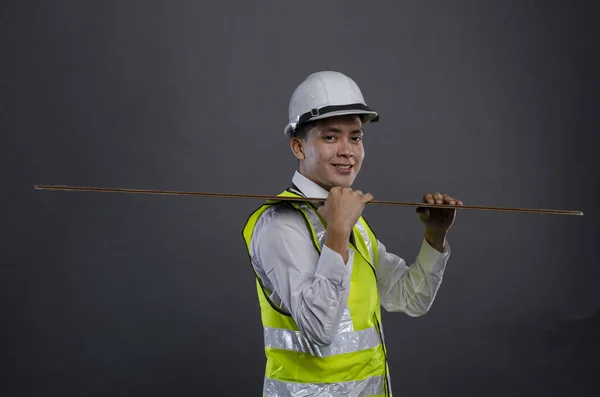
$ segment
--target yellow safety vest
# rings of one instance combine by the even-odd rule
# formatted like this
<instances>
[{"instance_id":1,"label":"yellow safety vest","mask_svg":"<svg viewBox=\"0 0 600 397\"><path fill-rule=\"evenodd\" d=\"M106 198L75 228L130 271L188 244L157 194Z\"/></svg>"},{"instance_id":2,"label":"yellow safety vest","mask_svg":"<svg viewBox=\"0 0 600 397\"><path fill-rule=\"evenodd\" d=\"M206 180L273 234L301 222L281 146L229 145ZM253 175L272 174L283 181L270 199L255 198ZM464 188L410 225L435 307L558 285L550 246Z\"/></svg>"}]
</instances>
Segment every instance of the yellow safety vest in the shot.
<instances>
[{"instance_id":1,"label":"yellow safety vest","mask_svg":"<svg viewBox=\"0 0 600 397\"><path fill-rule=\"evenodd\" d=\"M355 251L348 299L340 325L328 346L316 345L303 336L293 318L269 299L271 292L265 289L256 274L256 284L264 333L266 365L263 393L265 397L322 395L333 396L391 396L385 346L381 324L381 311L375 271L378 265L377 239L362 215L353 230L354 244L349 241L349 246ZM254 228L261 215L268 211L273 211L276 205L291 205L303 214L311 233L315 248L320 253L325 240L326 224L310 202L274 200L268 201L251 214L243 230L243 236L250 256L250 244ZM277 196L281 197L303 197L288 189Z\"/></svg>"}]
</instances>

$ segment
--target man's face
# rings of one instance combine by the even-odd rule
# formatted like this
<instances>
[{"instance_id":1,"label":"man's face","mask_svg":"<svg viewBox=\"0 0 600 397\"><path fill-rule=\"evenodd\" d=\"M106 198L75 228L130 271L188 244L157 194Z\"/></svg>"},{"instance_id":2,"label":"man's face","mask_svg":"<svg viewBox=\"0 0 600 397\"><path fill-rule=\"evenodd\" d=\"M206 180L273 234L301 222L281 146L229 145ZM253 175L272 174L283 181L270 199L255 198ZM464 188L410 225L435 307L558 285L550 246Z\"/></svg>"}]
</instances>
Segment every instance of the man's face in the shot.
<instances>
[{"instance_id":1,"label":"man's face","mask_svg":"<svg viewBox=\"0 0 600 397\"><path fill-rule=\"evenodd\" d=\"M334 186L351 187L361 168L364 157L364 150L362 141L363 135L362 125L359 116L339 116L320 120L314 128L306 135L305 139L292 142L292 148L296 156L300 161L299 171L308 178L327 190Z\"/></svg>"}]
</instances>

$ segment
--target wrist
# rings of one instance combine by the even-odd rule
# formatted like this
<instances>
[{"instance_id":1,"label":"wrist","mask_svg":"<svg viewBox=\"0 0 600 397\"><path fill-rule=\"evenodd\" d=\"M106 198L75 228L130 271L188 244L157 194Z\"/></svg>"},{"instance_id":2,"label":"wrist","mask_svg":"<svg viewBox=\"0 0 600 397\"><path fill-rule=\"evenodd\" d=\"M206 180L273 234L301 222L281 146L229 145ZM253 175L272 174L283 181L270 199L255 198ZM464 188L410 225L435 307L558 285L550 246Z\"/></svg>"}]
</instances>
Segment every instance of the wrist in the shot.
<instances>
[{"instance_id":1,"label":"wrist","mask_svg":"<svg viewBox=\"0 0 600 397\"><path fill-rule=\"evenodd\" d=\"M444 252L444 248L447 234L447 230L425 229L425 238L428 243L434 248L440 252Z\"/></svg>"},{"instance_id":2,"label":"wrist","mask_svg":"<svg viewBox=\"0 0 600 397\"><path fill-rule=\"evenodd\" d=\"M338 236L343 239L349 239L352 229L348 227L343 225L344 224L329 223L327 226L327 234L329 235Z\"/></svg>"},{"instance_id":3,"label":"wrist","mask_svg":"<svg viewBox=\"0 0 600 397\"><path fill-rule=\"evenodd\" d=\"M345 262L347 261L349 246L348 248L348 244L350 236L350 231L344 228L336 228L330 225L327 229L327 233L325 243L325 245L334 251L338 252L341 255Z\"/></svg>"}]
</instances>

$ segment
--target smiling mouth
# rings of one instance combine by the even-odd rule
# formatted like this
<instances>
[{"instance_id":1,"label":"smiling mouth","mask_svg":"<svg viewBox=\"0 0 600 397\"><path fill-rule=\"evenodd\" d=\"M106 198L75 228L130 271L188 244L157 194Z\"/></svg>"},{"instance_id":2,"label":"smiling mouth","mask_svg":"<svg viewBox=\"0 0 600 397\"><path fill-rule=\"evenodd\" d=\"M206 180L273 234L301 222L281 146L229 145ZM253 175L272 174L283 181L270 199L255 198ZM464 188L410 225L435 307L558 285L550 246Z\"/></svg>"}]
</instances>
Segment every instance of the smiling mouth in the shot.
<instances>
[{"instance_id":1,"label":"smiling mouth","mask_svg":"<svg viewBox=\"0 0 600 397\"><path fill-rule=\"evenodd\" d=\"M334 167L340 170L349 170L353 168L353 165L348 165L336 164L332 164Z\"/></svg>"}]
</instances>

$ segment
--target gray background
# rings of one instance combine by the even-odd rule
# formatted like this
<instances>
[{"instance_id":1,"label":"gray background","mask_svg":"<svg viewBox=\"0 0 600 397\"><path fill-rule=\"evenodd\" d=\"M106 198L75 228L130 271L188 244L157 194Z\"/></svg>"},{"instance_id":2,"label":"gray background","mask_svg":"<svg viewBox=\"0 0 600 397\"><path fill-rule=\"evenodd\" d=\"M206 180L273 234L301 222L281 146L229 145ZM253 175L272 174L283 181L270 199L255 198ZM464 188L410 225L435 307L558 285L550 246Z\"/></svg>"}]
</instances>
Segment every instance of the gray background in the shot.
<instances>
[{"instance_id":1,"label":"gray background","mask_svg":"<svg viewBox=\"0 0 600 397\"><path fill-rule=\"evenodd\" d=\"M142 396L260 395L264 370L261 326L254 282L240 233L247 216L260 202L249 200L74 192L33 191L33 184L50 184L268 194L275 194L287 187L296 165L283 134L291 91L307 75L318 70L340 70L357 80L369 104L381 112L381 122L366 128L366 163L355 185L382 200L416 201L429 191L445 191L469 204L583 210L585 217L461 211L449 237L453 253L439 294L430 314L414 320L403 314L383 314L395 391L398 396L598 395L600 315L597 208L598 161L592 142L598 100L596 19L591 5L566 1L340 2L146 1L3 2L0 7L3 204L1 394L5 396ZM368 207L365 214L386 246L412 263L422 240L423 228L412 208Z\"/></svg>"}]
</instances>

